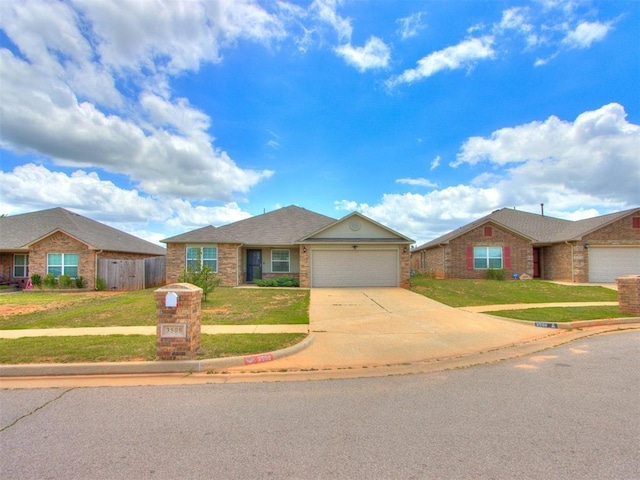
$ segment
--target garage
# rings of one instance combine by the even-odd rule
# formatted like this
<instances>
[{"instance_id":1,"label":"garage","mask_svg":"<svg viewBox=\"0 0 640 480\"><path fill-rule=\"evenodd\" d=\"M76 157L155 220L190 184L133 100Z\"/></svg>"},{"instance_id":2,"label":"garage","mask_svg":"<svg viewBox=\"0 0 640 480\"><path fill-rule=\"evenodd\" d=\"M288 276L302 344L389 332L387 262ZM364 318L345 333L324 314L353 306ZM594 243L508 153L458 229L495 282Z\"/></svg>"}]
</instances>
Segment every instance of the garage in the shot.
<instances>
[{"instance_id":1,"label":"garage","mask_svg":"<svg viewBox=\"0 0 640 480\"><path fill-rule=\"evenodd\" d=\"M614 282L617 277L634 274L640 274L640 247L599 247L593 246L589 248L589 282L602 283L607 283Z\"/></svg>"},{"instance_id":2,"label":"garage","mask_svg":"<svg viewBox=\"0 0 640 480\"><path fill-rule=\"evenodd\" d=\"M399 287L398 275L399 271L398 249L381 249L377 250L359 249L350 248L342 250L333 249L329 250L314 249L311 253L311 287Z\"/></svg>"}]
</instances>

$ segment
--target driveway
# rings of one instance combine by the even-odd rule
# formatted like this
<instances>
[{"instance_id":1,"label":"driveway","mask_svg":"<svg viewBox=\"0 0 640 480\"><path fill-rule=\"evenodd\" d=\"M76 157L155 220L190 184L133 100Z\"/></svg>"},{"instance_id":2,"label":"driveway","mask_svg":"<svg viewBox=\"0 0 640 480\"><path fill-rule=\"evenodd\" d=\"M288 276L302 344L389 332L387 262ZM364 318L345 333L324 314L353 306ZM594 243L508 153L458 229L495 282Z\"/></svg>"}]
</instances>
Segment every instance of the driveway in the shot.
<instances>
[{"instance_id":1,"label":"driveway","mask_svg":"<svg viewBox=\"0 0 640 480\"><path fill-rule=\"evenodd\" d=\"M399 288L323 288L311 290L310 313L310 329L314 336L314 340L309 347L294 355L262 365L269 370L288 368L345 368L363 366L383 366L457 357L509 346L557 334L558 332L449 307L408 290Z\"/></svg>"}]
</instances>

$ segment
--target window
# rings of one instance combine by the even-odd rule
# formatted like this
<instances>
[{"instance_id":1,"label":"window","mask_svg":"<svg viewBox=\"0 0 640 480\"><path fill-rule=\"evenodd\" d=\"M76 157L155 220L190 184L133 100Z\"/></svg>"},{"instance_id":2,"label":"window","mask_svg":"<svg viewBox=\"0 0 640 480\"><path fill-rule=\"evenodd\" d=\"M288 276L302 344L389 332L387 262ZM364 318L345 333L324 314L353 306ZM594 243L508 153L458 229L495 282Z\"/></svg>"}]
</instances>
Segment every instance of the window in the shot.
<instances>
[{"instance_id":1,"label":"window","mask_svg":"<svg viewBox=\"0 0 640 480\"><path fill-rule=\"evenodd\" d=\"M290 250L272 250L271 254L272 258L272 272L290 272Z\"/></svg>"},{"instance_id":2,"label":"window","mask_svg":"<svg viewBox=\"0 0 640 480\"><path fill-rule=\"evenodd\" d=\"M186 252L186 262L187 268L191 267L192 269L199 270L204 266L210 267L212 271L217 273L217 247L211 247L189 246Z\"/></svg>"},{"instance_id":3,"label":"window","mask_svg":"<svg viewBox=\"0 0 640 480\"><path fill-rule=\"evenodd\" d=\"M13 276L17 278L21 277L25 278L29 277L29 273L28 254L14 254L14 271Z\"/></svg>"},{"instance_id":4,"label":"window","mask_svg":"<svg viewBox=\"0 0 640 480\"><path fill-rule=\"evenodd\" d=\"M53 274L56 278L62 275L66 275L72 278L78 278L78 264L79 254L60 254L56 253L47 255L47 273Z\"/></svg>"},{"instance_id":5,"label":"window","mask_svg":"<svg viewBox=\"0 0 640 480\"><path fill-rule=\"evenodd\" d=\"M473 265L474 269L499 269L503 268L503 262L502 247L498 246L499 247L473 247Z\"/></svg>"}]
</instances>

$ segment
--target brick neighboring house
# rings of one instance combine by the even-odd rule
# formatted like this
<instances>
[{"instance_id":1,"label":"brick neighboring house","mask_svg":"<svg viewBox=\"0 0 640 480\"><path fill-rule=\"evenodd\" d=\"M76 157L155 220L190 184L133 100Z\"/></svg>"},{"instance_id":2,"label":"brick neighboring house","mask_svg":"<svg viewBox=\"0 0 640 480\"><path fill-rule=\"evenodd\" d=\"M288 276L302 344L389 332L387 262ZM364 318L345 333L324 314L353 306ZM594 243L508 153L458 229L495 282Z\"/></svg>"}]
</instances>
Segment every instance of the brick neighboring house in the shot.
<instances>
[{"instance_id":1,"label":"brick neighboring house","mask_svg":"<svg viewBox=\"0 0 640 480\"><path fill-rule=\"evenodd\" d=\"M54 208L46 210L0 218L0 280L24 287L32 274L39 274L42 278L48 273L53 273L56 277L62 274L68 274L72 279L82 275L88 289L94 289L99 259L122 260L133 260L164 256L166 251L162 247L62 208Z\"/></svg>"},{"instance_id":2,"label":"brick neighboring house","mask_svg":"<svg viewBox=\"0 0 640 480\"><path fill-rule=\"evenodd\" d=\"M413 250L411 256L412 269L417 272L433 274L437 278L486 278L487 268L503 268L508 276L525 273L535 278L581 283L592 282L612 282L619 276L640 273L640 207L632 209L578 221L571 221L504 208L490 214L418 247Z\"/></svg>"},{"instance_id":3,"label":"brick neighboring house","mask_svg":"<svg viewBox=\"0 0 640 480\"><path fill-rule=\"evenodd\" d=\"M237 286L252 282L256 279L267 279L282 276L299 278L300 287L393 286L408 287L410 271L410 247L412 240L358 213L352 213L338 220L295 206L284 208L219 227L209 226L162 240L167 246L167 283L174 283L185 269L188 262L200 262L211 266L222 279L222 286Z\"/></svg>"}]
</instances>

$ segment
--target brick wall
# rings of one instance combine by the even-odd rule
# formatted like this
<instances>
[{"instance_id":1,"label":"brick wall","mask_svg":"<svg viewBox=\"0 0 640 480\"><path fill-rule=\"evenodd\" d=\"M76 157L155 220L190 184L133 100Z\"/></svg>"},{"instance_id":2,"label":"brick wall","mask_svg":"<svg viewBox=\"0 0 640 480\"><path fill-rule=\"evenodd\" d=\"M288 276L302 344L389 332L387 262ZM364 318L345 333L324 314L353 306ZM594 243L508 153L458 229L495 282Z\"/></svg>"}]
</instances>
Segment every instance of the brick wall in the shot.
<instances>
[{"instance_id":1,"label":"brick wall","mask_svg":"<svg viewBox=\"0 0 640 480\"><path fill-rule=\"evenodd\" d=\"M409 246L399 246L400 260L400 287L405 288L410 288L411 257Z\"/></svg>"},{"instance_id":2,"label":"brick wall","mask_svg":"<svg viewBox=\"0 0 640 480\"><path fill-rule=\"evenodd\" d=\"M61 232L57 232L34 244L33 243L29 256L29 275L38 274L44 277L47 272L47 254L52 253L61 253L78 254L78 275L83 277L86 282L87 289L95 289L95 284L96 252L90 249L83 243Z\"/></svg>"},{"instance_id":3,"label":"brick wall","mask_svg":"<svg viewBox=\"0 0 640 480\"><path fill-rule=\"evenodd\" d=\"M306 288L310 288L310 255L311 249L309 245L301 245L299 248L299 258L300 266L299 264L300 273L299 275L300 287Z\"/></svg>"},{"instance_id":4,"label":"brick wall","mask_svg":"<svg viewBox=\"0 0 640 480\"><path fill-rule=\"evenodd\" d=\"M619 300L619 307L621 312L630 314L640 316L640 275L632 275L616 278Z\"/></svg>"},{"instance_id":5,"label":"brick wall","mask_svg":"<svg viewBox=\"0 0 640 480\"><path fill-rule=\"evenodd\" d=\"M218 274L222 279L222 286L237 286L238 282L237 272L241 271L241 258L238 257L238 244L217 244L218 252ZM187 244L179 243L167 243L166 266L166 280L167 284L176 283L186 268L186 252Z\"/></svg>"}]
</instances>

